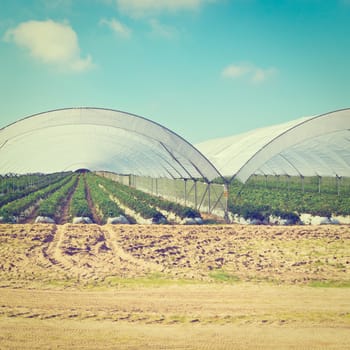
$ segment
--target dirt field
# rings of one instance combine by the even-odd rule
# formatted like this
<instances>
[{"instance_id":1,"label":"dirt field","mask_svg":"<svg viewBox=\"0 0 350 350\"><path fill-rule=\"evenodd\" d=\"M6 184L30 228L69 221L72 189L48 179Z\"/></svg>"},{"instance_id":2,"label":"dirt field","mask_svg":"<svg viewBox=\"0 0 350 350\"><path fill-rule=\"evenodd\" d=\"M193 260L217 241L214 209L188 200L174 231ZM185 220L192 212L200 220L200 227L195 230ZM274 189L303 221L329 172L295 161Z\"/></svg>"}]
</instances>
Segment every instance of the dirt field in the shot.
<instances>
[{"instance_id":1,"label":"dirt field","mask_svg":"<svg viewBox=\"0 0 350 350\"><path fill-rule=\"evenodd\" d=\"M77 348L82 349L254 349L350 349L350 226L259 227L234 225L212 226L173 226L131 225L121 226L67 225L0 225L0 348L9 349Z\"/></svg>"}]
</instances>

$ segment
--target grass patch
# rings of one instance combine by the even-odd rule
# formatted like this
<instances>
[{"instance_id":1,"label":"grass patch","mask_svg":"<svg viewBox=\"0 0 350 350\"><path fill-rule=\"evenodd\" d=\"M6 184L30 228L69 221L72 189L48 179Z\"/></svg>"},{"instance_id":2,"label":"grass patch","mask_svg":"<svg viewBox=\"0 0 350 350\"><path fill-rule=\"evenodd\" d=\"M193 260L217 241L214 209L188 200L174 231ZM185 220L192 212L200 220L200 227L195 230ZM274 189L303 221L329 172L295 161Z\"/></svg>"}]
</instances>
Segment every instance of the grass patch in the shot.
<instances>
[{"instance_id":1,"label":"grass patch","mask_svg":"<svg viewBox=\"0 0 350 350\"><path fill-rule=\"evenodd\" d=\"M315 281L311 281L309 284L310 287L321 288L350 288L350 281L346 281L328 280L313 280Z\"/></svg>"},{"instance_id":2,"label":"grass patch","mask_svg":"<svg viewBox=\"0 0 350 350\"><path fill-rule=\"evenodd\" d=\"M228 273L223 270L217 270L209 273L209 277L213 279L216 282L225 282L232 283L240 281L239 277L232 275Z\"/></svg>"},{"instance_id":3,"label":"grass patch","mask_svg":"<svg viewBox=\"0 0 350 350\"><path fill-rule=\"evenodd\" d=\"M77 282L77 280L73 279L51 279L47 281L44 281L43 283L43 287L48 288L65 288L74 286Z\"/></svg>"},{"instance_id":4,"label":"grass patch","mask_svg":"<svg viewBox=\"0 0 350 350\"><path fill-rule=\"evenodd\" d=\"M184 285L195 284L199 283L198 281L183 279L173 279L166 275L159 273L154 273L144 277L129 278L125 278L114 276L110 276L105 279L100 285L105 285L109 287L131 288L136 287L159 287L171 285Z\"/></svg>"}]
</instances>

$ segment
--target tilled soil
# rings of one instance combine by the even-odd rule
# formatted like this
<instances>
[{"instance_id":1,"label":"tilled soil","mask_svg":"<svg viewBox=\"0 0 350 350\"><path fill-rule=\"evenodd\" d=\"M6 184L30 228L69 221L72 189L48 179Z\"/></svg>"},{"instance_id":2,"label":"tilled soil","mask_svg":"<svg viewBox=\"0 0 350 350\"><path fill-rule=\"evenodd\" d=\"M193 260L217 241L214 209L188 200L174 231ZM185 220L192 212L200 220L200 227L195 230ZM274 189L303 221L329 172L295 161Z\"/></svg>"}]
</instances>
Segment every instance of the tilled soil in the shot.
<instances>
[{"instance_id":1,"label":"tilled soil","mask_svg":"<svg viewBox=\"0 0 350 350\"><path fill-rule=\"evenodd\" d=\"M24 285L47 283L51 279L68 286L77 283L106 283L114 278L143 278L154 274L165 279L178 279L202 281L263 281L277 283L300 284L309 284L315 282L350 283L350 228L346 226L307 226L283 227L224 225L201 226L137 225L49 225L37 224L35 225L0 225L0 244L1 262L0 269L1 285Z\"/></svg>"}]
</instances>

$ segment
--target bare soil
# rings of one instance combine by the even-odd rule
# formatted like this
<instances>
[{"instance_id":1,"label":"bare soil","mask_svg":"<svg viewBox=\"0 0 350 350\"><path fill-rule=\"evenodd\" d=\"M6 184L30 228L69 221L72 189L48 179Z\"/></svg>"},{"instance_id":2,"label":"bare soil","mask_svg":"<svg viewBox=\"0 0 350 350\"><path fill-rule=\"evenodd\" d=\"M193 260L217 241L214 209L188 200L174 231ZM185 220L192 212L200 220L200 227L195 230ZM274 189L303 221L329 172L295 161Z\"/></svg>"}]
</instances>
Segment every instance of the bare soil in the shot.
<instances>
[{"instance_id":1,"label":"bare soil","mask_svg":"<svg viewBox=\"0 0 350 350\"><path fill-rule=\"evenodd\" d=\"M324 226L280 227L225 225L191 226L127 225L26 225L0 225L0 348L13 349L71 348L88 349L294 349L349 349L350 337L350 228L346 226Z\"/></svg>"}]
</instances>

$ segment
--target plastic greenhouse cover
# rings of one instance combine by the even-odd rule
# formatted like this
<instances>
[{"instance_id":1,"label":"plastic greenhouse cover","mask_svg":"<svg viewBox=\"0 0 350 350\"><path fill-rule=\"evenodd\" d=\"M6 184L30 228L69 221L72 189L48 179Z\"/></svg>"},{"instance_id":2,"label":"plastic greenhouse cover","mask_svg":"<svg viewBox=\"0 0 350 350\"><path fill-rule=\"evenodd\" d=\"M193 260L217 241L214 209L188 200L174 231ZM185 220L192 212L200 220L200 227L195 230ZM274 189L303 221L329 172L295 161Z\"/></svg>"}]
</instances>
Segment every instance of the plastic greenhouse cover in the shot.
<instances>
[{"instance_id":1,"label":"plastic greenhouse cover","mask_svg":"<svg viewBox=\"0 0 350 350\"><path fill-rule=\"evenodd\" d=\"M41 172L45 173L82 168L111 171L122 174L131 174L156 177L181 178L204 178L210 181L222 175L237 178L244 182L253 174L320 176L350 176L350 110L346 109L314 117L303 118L282 124L255 130L239 135L207 141L198 145L199 151L182 138L164 127L147 119L127 113L113 110L93 108L69 108L42 113L21 120L0 130L0 173L18 173Z\"/></svg>"},{"instance_id":2,"label":"plastic greenhouse cover","mask_svg":"<svg viewBox=\"0 0 350 350\"><path fill-rule=\"evenodd\" d=\"M345 109L314 117L307 117L282 124L255 130L239 135L206 141L195 146L216 166L223 176L235 177L244 182L253 174L315 176L350 176L350 109Z\"/></svg>"},{"instance_id":3,"label":"plastic greenhouse cover","mask_svg":"<svg viewBox=\"0 0 350 350\"><path fill-rule=\"evenodd\" d=\"M0 130L0 173L22 173L39 172L48 173L66 170L75 170L81 168L110 171L122 174L132 174L156 177L181 178L204 178L210 181L221 176L215 168L199 151L181 137L162 126L147 119L127 113L113 110L93 108L71 108L52 111L39 114L23 119Z\"/></svg>"}]
</instances>

